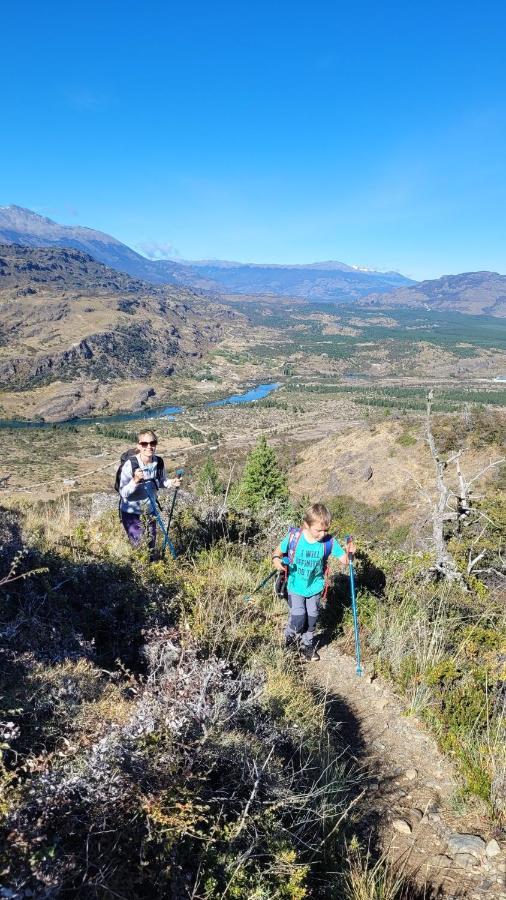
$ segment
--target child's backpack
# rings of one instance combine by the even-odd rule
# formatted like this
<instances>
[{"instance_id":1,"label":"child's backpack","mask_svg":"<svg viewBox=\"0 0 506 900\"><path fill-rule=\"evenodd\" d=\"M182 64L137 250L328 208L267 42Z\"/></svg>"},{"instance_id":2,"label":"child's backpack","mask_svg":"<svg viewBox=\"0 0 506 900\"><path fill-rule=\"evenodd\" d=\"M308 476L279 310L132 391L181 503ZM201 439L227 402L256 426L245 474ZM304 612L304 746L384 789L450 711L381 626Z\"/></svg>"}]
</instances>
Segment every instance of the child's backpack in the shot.
<instances>
[{"instance_id":1,"label":"child's backpack","mask_svg":"<svg viewBox=\"0 0 506 900\"><path fill-rule=\"evenodd\" d=\"M289 540L287 553L288 565L276 576L274 587L276 595L282 599L288 600L288 589L287 587L289 566L293 565L297 546L303 531L302 527L296 527L292 526L289 530ZM329 558L333 547L333 537L329 536L324 540L323 568L323 572L325 580L325 585L323 595L323 600L325 600L328 588L327 574Z\"/></svg>"},{"instance_id":2,"label":"child's backpack","mask_svg":"<svg viewBox=\"0 0 506 900\"><path fill-rule=\"evenodd\" d=\"M115 491L119 493L119 489L122 469L127 460L131 460L132 472L132 477L138 467L139 469L139 463L137 459L137 450L134 448L130 448L121 455L120 460L120 464L116 472L114 486ZM156 478L157 482L160 482L163 474L164 466L163 458L155 455L153 458L156 462Z\"/></svg>"}]
</instances>

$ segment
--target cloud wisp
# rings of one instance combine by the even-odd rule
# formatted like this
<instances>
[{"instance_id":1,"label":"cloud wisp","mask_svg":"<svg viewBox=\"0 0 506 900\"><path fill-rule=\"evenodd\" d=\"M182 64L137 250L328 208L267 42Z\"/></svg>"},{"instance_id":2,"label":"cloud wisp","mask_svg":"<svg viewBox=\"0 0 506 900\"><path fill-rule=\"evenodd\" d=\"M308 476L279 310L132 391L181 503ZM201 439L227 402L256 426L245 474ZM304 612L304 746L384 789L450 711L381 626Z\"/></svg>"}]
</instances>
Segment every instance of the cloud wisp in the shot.
<instances>
[{"instance_id":1,"label":"cloud wisp","mask_svg":"<svg viewBox=\"0 0 506 900\"><path fill-rule=\"evenodd\" d=\"M137 243L135 249L144 256L152 260L177 259L181 257L181 253L171 242L159 241L146 241Z\"/></svg>"}]
</instances>

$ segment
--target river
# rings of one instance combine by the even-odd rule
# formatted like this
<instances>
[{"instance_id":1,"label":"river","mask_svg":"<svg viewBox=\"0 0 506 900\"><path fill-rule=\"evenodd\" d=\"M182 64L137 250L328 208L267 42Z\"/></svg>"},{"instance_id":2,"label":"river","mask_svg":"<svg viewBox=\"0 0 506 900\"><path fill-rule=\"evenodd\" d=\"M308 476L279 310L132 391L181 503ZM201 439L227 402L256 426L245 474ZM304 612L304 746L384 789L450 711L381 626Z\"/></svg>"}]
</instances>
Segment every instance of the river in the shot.
<instances>
[{"instance_id":1,"label":"river","mask_svg":"<svg viewBox=\"0 0 506 900\"><path fill-rule=\"evenodd\" d=\"M81 426L101 424L103 425L114 424L136 420L141 420L172 417L184 411L184 407L166 406L133 412L116 414L111 416L76 419L71 419L55 423L48 423L39 421L19 420L0 420L0 429L22 429L49 428L72 424L76 426ZM215 407L219 406L248 404L264 398L279 387L280 383L271 383L267 384L260 384L244 393L234 395L206 403L205 407Z\"/></svg>"}]
</instances>

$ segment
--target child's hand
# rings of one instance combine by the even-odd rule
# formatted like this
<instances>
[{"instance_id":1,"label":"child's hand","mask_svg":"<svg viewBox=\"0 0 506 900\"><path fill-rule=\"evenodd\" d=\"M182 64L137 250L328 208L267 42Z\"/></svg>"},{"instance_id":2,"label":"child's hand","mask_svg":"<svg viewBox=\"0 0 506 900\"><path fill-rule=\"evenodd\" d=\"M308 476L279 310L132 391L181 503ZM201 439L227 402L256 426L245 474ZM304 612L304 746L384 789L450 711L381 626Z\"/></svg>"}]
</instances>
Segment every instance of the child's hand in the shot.
<instances>
[{"instance_id":1,"label":"child's hand","mask_svg":"<svg viewBox=\"0 0 506 900\"><path fill-rule=\"evenodd\" d=\"M181 483L181 478L180 478L176 476L175 478L169 479L169 487L178 488L180 487Z\"/></svg>"},{"instance_id":2,"label":"child's hand","mask_svg":"<svg viewBox=\"0 0 506 900\"><path fill-rule=\"evenodd\" d=\"M285 567L284 567L282 559L280 556L276 555L272 557L273 568L274 567L277 571L281 572L283 571Z\"/></svg>"},{"instance_id":3,"label":"child's hand","mask_svg":"<svg viewBox=\"0 0 506 900\"><path fill-rule=\"evenodd\" d=\"M346 551L348 555L355 555L356 551L356 547L354 542L352 538L346 543Z\"/></svg>"},{"instance_id":4,"label":"child's hand","mask_svg":"<svg viewBox=\"0 0 506 900\"><path fill-rule=\"evenodd\" d=\"M138 468L137 468L134 473L133 480L134 480L136 484L138 484L144 480L144 474L142 469Z\"/></svg>"}]
</instances>

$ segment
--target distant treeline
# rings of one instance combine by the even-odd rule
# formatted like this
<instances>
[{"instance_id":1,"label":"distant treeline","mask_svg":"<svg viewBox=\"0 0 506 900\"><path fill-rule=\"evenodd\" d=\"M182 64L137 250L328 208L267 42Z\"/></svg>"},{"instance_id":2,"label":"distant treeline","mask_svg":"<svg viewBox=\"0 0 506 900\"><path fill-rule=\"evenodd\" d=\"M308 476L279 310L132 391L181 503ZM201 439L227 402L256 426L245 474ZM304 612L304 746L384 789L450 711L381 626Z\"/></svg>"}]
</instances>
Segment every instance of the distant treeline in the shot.
<instances>
[{"instance_id":1,"label":"distant treeline","mask_svg":"<svg viewBox=\"0 0 506 900\"><path fill-rule=\"evenodd\" d=\"M423 411L426 407L426 396L428 388L418 387L378 387L331 384L288 384L284 390L291 392L305 392L331 395L337 393L353 395L354 402L365 405L403 408ZM433 406L434 411L452 411L457 407L463 404L506 406L506 390L469 390L461 388L452 389L434 390L435 398Z\"/></svg>"}]
</instances>

